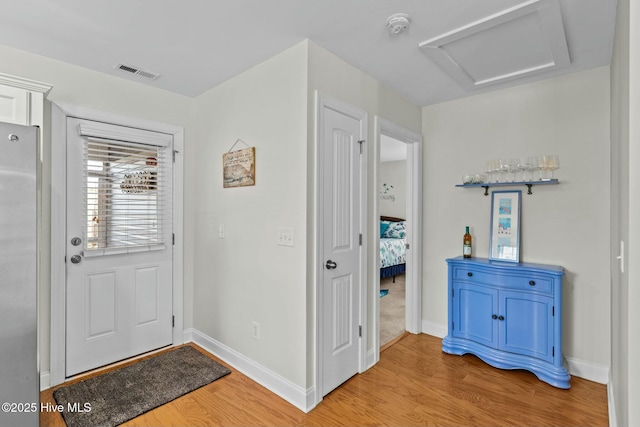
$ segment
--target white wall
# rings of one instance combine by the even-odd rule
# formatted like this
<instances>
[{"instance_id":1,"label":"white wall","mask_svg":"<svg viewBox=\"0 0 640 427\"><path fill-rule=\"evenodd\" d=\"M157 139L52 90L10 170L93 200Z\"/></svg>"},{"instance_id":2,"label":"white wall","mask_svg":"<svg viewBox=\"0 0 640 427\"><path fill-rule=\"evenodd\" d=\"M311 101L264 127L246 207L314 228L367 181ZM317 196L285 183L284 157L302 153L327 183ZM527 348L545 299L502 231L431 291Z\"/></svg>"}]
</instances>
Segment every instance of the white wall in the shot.
<instances>
[{"instance_id":1,"label":"white wall","mask_svg":"<svg viewBox=\"0 0 640 427\"><path fill-rule=\"evenodd\" d=\"M195 203L194 266L194 328L227 347L302 388L306 388L306 351L307 191L307 43L301 43L210 90L196 99L197 108L198 136L194 144L190 166L194 169L195 179L186 190L186 197ZM238 138L256 148L256 186L224 189L222 183L222 155L228 151ZM290 227L294 229L294 247L277 246L277 227ZM251 336L253 320L260 324L260 339L256 340ZM217 237L221 224L226 232L224 240ZM241 143L235 149L246 148Z\"/></svg>"},{"instance_id":2,"label":"white wall","mask_svg":"<svg viewBox=\"0 0 640 427\"><path fill-rule=\"evenodd\" d=\"M43 232L41 236L39 286L39 341L41 373L49 372L50 353L50 292L51 288L50 271L50 187L51 183L50 114L52 101L67 103L185 127L185 151L189 150L195 101L189 98L127 80L118 78L10 48L0 46L0 72L54 85L45 103L45 117L42 172ZM185 246L185 301L190 301L190 281L191 269L189 248ZM189 305L185 304L185 319L188 326L191 315ZM190 205L187 200L184 212L188 212ZM186 219L186 230L191 222Z\"/></svg>"},{"instance_id":3,"label":"white wall","mask_svg":"<svg viewBox=\"0 0 640 427\"><path fill-rule=\"evenodd\" d=\"M420 130L420 109L412 105L370 77L313 43L304 41L203 94L196 99L197 109L198 136L189 166L194 168L197 178L186 192L187 199L193 199L195 204L194 299L194 329L215 341L217 346L230 349L237 357L244 358L303 390L313 390L315 379L315 264L316 178L315 91L340 99L374 114L381 114L414 130ZM238 138L256 147L256 185L252 187L222 189L221 157ZM277 246L277 227L292 227L295 231L295 248ZM260 322L260 341L251 337L252 321ZM370 185L366 192L377 195L372 186L373 167L369 167ZM373 116L370 116L369 145L373 142ZM218 238L220 224L225 227L225 239ZM375 153L369 148L369 164ZM370 207L374 199L369 195Z\"/></svg>"},{"instance_id":4,"label":"white wall","mask_svg":"<svg viewBox=\"0 0 640 427\"><path fill-rule=\"evenodd\" d=\"M520 157L547 153L560 155L561 168L557 172L560 185L533 187L533 195L527 195L524 186L522 200L521 261L561 265L567 270L563 290L564 353L566 357L601 368L605 372L610 363L610 313L609 226L610 222L609 107L609 68L592 70L423 108L423 132L425 144L424 167L425 219L424 237L423 318L426 322L445 325L447 318L447 272L445 258L461 255L460 241L466 224L471 226L475 256L488 257L491 197L485 197L480 189L454 188L467 171L482 171L486 159Z\"/></svg>"},{"instance_id":5,"label":"white wall","mask_svg":"<svg viewBox=\"0 0 640 427\"><path fill-rule=\"evenodd\" d=\"M406 183L406 160L381 162L380 167L380 186L379 190L380 206L380 215L392 216L402 218L406 218L406 194L407 190ZM391 185L394 187L384 194L383 184Z\"/></svg>"}]
</instances>

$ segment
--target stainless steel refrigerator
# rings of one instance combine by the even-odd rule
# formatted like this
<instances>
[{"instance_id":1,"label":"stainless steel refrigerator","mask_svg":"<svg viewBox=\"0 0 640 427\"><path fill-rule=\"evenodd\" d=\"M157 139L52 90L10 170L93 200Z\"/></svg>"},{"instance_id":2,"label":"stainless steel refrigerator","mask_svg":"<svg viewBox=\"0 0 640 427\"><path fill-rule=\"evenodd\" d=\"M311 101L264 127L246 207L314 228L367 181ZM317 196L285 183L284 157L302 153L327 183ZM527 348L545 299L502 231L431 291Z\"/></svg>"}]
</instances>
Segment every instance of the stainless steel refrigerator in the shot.
<instances>
[{"instance_id":1,"label":"stainless steel refrigerator","mask_svg":"<svg viewBox=\"0 0 640 427\"><path fill-rule=\"evenodd\" d=\"M37 323L37 251L36 246L37 212L36 170L37 162L37 128L4 123L0 123L0 405L0 426L37 426L39 422L39 381Z\"/></svg>"}]
</instances>

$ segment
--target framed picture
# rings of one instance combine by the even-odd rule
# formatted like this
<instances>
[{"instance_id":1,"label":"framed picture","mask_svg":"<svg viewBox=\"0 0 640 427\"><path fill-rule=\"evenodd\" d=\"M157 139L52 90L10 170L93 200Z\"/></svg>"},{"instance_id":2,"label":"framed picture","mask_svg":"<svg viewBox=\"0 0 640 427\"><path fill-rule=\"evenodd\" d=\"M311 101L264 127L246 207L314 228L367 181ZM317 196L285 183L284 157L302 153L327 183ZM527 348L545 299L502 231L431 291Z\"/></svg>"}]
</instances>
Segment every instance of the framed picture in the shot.
<instances>
[{"instance_id":1,"label":"framed picture","mask_svg":"<svg viewBox=\"0 0 640 427\"><path fill-rule=\"evenodd\" d=\"M242 150L226 152L223 156L223 188L231 188L236 187L251 186L255 185L256 180L255 171L255 147L250 147Z\"/></svg>"},{"instance_id":2,"label":"framed picture","mask_svg":"<svg viewBox=\"0 0 640 427\"><path fill-rule=\"evenodd\" d=\"M520 223L521 193L520 189L515 191L492 191L491 216L489 259L496 260L514 262L519 262L520 256Z\"/></svg>"}]
</instances>

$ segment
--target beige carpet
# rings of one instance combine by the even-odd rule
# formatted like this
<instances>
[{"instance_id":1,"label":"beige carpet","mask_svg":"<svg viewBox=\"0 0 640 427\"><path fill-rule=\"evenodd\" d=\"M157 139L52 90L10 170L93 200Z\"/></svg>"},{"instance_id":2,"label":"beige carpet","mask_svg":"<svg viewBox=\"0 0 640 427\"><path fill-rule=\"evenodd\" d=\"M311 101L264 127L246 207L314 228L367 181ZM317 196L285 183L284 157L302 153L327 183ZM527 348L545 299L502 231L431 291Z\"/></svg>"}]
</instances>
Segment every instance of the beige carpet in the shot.
<instances>
[{"instance_id":1,"label":"beige carpet","mask_svg":"<svg viewBox=\"0 0 640 427\"><path fill-rule=\"evenodd\" d=\"M380 345L382 346L405 332L405 274L397 277L394 284L392 278L382 279L380 283L380 289L388 289L389 293L380 299Z\"/></svg>"}]
</instances>

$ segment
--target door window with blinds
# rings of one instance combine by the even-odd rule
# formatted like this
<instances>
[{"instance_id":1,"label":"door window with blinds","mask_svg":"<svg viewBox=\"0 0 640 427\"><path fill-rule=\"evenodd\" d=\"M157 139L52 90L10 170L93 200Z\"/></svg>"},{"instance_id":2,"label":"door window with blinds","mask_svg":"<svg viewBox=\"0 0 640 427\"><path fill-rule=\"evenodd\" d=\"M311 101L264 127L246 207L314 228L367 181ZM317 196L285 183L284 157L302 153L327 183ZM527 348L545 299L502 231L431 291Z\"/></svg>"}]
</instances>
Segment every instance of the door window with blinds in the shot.
<instances>
[{"instance_id":1,"label":"door window with blinds","mask_svg":"<svg viewBox=\"0 0 640 427\"><path fill-rule=\"evenodd\" d=\"M160 249L171 243L166 241L170 233L165 232L170 225L171 181L171 148L140 143L88 137L84 140L85 146L85 162L84 169L86 180L85 205L86 221L85 247L84 256L92 256Z\"/></svg>"}]
</instances>

